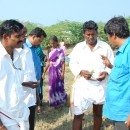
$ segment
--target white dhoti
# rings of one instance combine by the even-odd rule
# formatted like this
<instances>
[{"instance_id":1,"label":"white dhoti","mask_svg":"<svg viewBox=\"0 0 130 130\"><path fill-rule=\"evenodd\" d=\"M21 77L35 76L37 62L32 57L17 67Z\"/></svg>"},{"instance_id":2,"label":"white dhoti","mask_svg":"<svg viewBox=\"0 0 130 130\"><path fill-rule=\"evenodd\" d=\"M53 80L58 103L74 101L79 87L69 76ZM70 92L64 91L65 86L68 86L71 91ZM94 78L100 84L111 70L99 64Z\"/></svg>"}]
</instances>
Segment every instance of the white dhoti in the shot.
<instances>
[{"instance_id":1,"label":"white dhoti","mask_svg":"<svg viewBox=\"0 0 130 130\"><path fill-rule=\"evenodd\" d=\"M14 118L9 115L1 110L0 111L0 119L4 125L7 129L8 130L29 130L29 125L28 116L27 112L28 113L27 109L24 110L26 111L22 110L24 111L21 111L21 113L18 113L22 115L22 118ZM24 107L26 108L26 106ZM23 112L23 116L22 114Z\"/></svg>"},{"instance_id":2,"label":"white dhoti","mask_svg":"<svg viewBox=\"0 0 130 130\"><path fill-rule=\"evenodd\" d=\"M87 111L91 108L92 104L103 104L105 100L106 86L106 81L104 80L100 82L101 81L96 81L86 80L85 78L81 77L79 78L77 78L77 79L73 85L72 86L72 91L70 109L71 114L78 115L82 114Z\"/></svg>"},{"instance_id":3,"label":"white dhoti","mask_svg":"<svg viewBox=\"0 0 130 130\"><path fill-rule=\"evenodd\" d=\"M7 77L6 75L5 79L7 80L4 81L7 81L5 85L2 84L1 87L2 85L1 90L3 91L0 91L0 119L5 127L9 130L29 130L29 113L30 113L28 108L24 102L23 99L24 94L23 91L22 82L20 82L20 79L22 79L22 74L21 70L19 70L15 69L15 74L12 76L11 74L12 79L11 82L11 86L8 88L10 82L6 79Z\"/></svg>"}]
</instances>

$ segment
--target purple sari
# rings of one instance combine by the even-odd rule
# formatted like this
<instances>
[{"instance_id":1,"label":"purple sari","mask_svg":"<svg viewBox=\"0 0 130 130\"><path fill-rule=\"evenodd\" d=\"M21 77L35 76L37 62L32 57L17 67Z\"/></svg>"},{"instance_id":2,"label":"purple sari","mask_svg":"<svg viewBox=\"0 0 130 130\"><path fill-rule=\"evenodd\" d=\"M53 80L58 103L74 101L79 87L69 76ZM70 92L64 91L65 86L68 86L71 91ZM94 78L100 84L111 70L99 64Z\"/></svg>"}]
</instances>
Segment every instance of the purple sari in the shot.
<instances>
[{"instance_id":1,"label":"purple sari","mask_svg":"<svg viewBox=\"0 0 130 130\"><path fill-rule=\"evenodd\" d=\"M60 79L62 71L62 65L65 61L65 58L63 50L57 47L58 48L56 48L49 53L50 64L49 71L49 102L50 106L54 106L54 107L59 105L63 103L66 98L67 100L67 95L64 88L64 80L62 80Z\"/></svg>"}]
</instances>

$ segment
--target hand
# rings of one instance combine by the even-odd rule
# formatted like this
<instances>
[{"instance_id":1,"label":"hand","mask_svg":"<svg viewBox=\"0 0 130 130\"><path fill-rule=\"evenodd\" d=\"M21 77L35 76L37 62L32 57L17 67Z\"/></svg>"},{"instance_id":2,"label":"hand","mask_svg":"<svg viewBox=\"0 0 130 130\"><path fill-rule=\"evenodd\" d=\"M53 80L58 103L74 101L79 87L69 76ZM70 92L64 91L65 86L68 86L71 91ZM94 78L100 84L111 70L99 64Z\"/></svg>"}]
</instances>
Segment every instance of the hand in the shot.
<instances>
[{"instance_id":1,"label":"hand","mask_svg":"<svg viewBox=\"0 0 130 130\"><path fill-rule=\"evenodd\" d=\"M47 62L47 56L44 57L44 62Z\"/></svg>"},{"instance_id":2,"label":"hand","mask_svg":"<svg viewBox=\"0 0 130 130\"><path fill-rule=\"evenodd\" d=\"M100 76L96 79L99 81L100 81L104 80L107 74L106 72L102 72L98 75Z\"/></svg>"},{"instance_id":3,"label":"hand","mask_svg":"<svg viewBox=\"0 0 130 130\"><path fill-rule=\"evenodd\" d=\"M43 72L42 77L43 81L45 78L45 74Z\"/></svg>"},{"instance_id":4,"label":"hand","mask_svg":"<svg viewBox=\"0 0 130 130\"><path fill-rule=\"evenodd\" d=\"M60 79L63 80L64 80L64 73L62 71Z\"/></svg>"},{"instance_id":5,"label":"hand","mask_svg":"<svg viewBox=\"0 0 130 130\"><path fill-rule=\"evenodd\" d=\"M85 70L81 70L80 75L82 76L87 80L89 80L90 79L92 75L89 71Z\"/></svg>"},{"instance_id":6,"label":"hand","mask_svg":"<svg viewBox=\"0 0 130 130\"><path fill-rule=\"evenodd\" d=\"M113 66L110 62L106 56L102 55L101 56L102 61L103 59L103 64L105 64L108 68L112 69L110 68L113 68Z\"/></svg>"},{"instance_id":7,"label":"hand","mask_svg":"<svg viewBox=\"0 0 130 130\"><path fill-rule=\"evenodd\" d=\"M31 82L28 82L30 87L33 89L38 87L40 83L39 82L35 82L29 81Z\"/></svg>"},{"instance_id":8,"label":"hand","mask_svg":"<svg viewBox=\"0 0 130 130\"><path fill-rule=\"evenodd\" d=\"M33 89L38 87L40 83L38 82L28 81L30 82L23 82L22 85L28 87L32 88Z\"/></svg>"},{"instance_id":9,"label":"hand","mask_svg":"<svg viewBox=\"0 0 130 130\"><path fill-rule=\"evenodd\" d=\"M41 107L39 106L37 107L38 113L41 113Z\"/></svg>"},{"instance_id":10,"label":"hand","mask_svg":"<svg viewBox=\"0 0 130 130\"><path fill-rule=\"evenodd\" d=\"M130 114L129 114L127 119L125 123L126 123L127 128L130 128Z\"/></svg>"},{"instance_id":11,"label":"hand","mask_svg":"<svg viewBox=\"0 0 130 130\"><path fill-rule=\"evenodd\" d=\"M7 130L7 128L3 125L4 126L0 126L0 130Z\"/></svg>"}]
</instances>

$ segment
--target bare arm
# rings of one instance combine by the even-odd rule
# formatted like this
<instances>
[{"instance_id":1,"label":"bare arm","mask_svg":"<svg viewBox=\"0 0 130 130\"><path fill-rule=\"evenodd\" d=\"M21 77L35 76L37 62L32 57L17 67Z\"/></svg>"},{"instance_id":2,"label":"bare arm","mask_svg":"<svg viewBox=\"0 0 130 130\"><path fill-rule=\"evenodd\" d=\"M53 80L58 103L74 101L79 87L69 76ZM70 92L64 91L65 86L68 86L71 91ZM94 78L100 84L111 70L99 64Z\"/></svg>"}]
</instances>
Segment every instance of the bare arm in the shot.
<instances>
[{"instance_id":1,"label":"bare arm","mask_svg":"<svg viewBox=\"0 0 130 130\"><path fill-rule=\"evenodd\" d=\"M48 58L46 66L42 75L42 78L45 79L45 76L46 72L48 69L50 65L50 60Z\"/></svg>"},{"instance_id":2,"label":"bare arm","mask_svg":"<svg viewBox=\"0 0 130 130\"><path fill-rule=\"evenodd\" d=\"M33 89L38 87L39 86L39 82L34 82L31 81L27 82L23 82L22 85L26 87L32 88Z\"/></svg>"},{"instance_id":3,"label":"bare arm","mask_svg":"<svg viewBox=\"0 0 130 130\"><path fill-rule=\"evenodd\" d=\"M65 62L63 62L62 67L61 80L64 80L65 66Z\"/></svg>"}]
</instances>

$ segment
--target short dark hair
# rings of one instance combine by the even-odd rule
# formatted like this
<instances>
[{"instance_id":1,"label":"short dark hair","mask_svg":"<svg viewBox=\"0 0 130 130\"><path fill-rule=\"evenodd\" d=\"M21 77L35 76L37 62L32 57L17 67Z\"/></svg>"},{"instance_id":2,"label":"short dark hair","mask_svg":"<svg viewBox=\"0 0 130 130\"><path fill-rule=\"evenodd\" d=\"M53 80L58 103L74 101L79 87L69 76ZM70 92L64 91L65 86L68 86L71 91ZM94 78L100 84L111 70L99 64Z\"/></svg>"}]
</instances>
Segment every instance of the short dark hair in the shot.
<instances>
[{"instance_id":1,"label":"short dark hair","mask_svg":"<svg viewBox=\"0 0 130 130\"><path fill-rule=\"evenodd\" d=\"M120 38L127 38L129 35L129 29L128 24L124 17L120 16L119 17L115 17L109 20L106 24L104 28L104 31L105 33L110 35L110 36L114 35L114 34Z\"/></svg>"},{"instance_id":2,"label":"short dark hair","mask_svg":"<svg viewBox=\"0 0 130 130\"><path fill-rule=\"evenodd\" d=\"M48 37L47 36L45 32L42 28L37 27L31 31L29 35L30 36L36 35L36 37L41 37L43 34L44 37Z\"/></svg>"},{"instance_id":3,"label":"short dark hair","mask_svg":"<svg viewBox=\"0 0 130 130\"><path fill-rule=\"evenodd\" d=\"M50 37L49 40L54 40L52 41L58 42L58 38L54 35Z\"/></svg>"},{"instance_id":4,"label":"short dark hair","mask_svg":"<svg viewBox=\"0 0 130 130\"><path fill-rule=\"evenodd\" d=\"M98 27L96 23L94 21L90 20L91 21L86 21L83 25L83 30L84 34L87 30L95 30L97 32Z\"/></svg>"},{"instance_id":5,"label":"short dark hair","mask_svg":"<svg viewBox=\"0 0 130 130\"><path fill-rule=\"evenodd\" d=\"M3 22L0 26L0 41L2 39L3 35L4 34L8 34L6 35L11 36L11 34L15 33L13 32L18 32L22 30L23 26L21 23L15 20L14 20L10 19L12 20L7 20Z\"/></svg>"}]
</instances>

